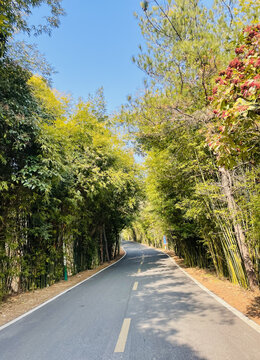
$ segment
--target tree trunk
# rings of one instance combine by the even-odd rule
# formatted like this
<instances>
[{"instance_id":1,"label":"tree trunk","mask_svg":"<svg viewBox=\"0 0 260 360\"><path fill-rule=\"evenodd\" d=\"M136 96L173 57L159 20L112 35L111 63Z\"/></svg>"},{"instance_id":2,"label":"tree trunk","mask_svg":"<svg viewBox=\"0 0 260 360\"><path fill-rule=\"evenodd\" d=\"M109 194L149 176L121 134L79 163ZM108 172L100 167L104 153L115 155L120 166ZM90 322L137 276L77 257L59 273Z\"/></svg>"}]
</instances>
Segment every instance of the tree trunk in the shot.
<instances>
[{"instance_id":1,"label":"tree trunk","mask_svg":"<svg viewBox=\"0 0 260 360\"><path fill-rule=\"evenodd\" d=\"M102 265L104 261L103 246L102 236L103 238L102 233L102 228L101 226L99 230L100 240L100 261Z\"/></svg>"},{"instance_id":2,"label":"tree trunk","mask_svg":"<svg viewBox=\"0 0 260 360\"><path fill-rule=\"evenodd\" d=\"M113 254L113 258L114 260L116 256L117 246L117 242L116 242Z\"/></svg>"},{"instance_id":3,"label":"tree trunk","mask_svg":"<svg viewBox=\"0 0 260 360\"><path fill-rule=\"evenodd\" d=\"M107 261L110 262L110 258L108 248L108 244L106 234L105 227L105 223L103 226L103 232L105 244L105 248L106 252Z\"/></svg>"},{"instance_id":4,"label":"tree trunk","mask_svg":"<svg viewBox=\"0 0 260 360\"><path fill-rule=\"evenodd\" d=\"M238 218L238 214L237 207L234 197L232 193L232 182L230 172L222 167L219 169L222 177L222 184L223 190L227 200L228 208L230 213L234 228L235 234L240 251L244 264L249 284L250 288L253 288L257 286L257 281L255 272L252 261L249 254L249 250L247 245L245 235L242 227L240 222Z\"/></svg>"},{"instance_id":5,"label":"tree trunk","mask_svg":"<svg viewBox=\"0 0 260 360\"><path fill-rule=\"evenodd\" d=\"M113 258L117 258L115 257L117 256L119 252L118 249L119 245L119 241L117 237L115 248L114 251L114 253Z\"/></svg>"}]
</instances>

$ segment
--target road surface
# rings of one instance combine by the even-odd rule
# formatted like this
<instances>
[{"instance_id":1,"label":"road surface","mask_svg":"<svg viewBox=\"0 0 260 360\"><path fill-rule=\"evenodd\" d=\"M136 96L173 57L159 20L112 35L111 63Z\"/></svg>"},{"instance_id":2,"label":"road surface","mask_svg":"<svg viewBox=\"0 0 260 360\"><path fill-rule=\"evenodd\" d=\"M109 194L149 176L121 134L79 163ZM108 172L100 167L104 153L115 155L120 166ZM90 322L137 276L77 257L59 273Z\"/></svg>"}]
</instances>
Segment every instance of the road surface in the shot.
<instances>
[{"instance_id":1,"label":"road surface","mask_svg":"<svg viewBox=\"0 0 260 360\"><path fill-rule=\"evenodd\" d=\"M124 246L127 252L124 259L92 278L27 316L0 331L0 360L117 360L121 359L142 360L166 360L170 359L187 360L191 359L206 360L222 360L226 359L243 360L260 360L260 334L249 326L200 288L179 269L165 254L138 244L127 242Z\"/></svg>"}]
</instances>

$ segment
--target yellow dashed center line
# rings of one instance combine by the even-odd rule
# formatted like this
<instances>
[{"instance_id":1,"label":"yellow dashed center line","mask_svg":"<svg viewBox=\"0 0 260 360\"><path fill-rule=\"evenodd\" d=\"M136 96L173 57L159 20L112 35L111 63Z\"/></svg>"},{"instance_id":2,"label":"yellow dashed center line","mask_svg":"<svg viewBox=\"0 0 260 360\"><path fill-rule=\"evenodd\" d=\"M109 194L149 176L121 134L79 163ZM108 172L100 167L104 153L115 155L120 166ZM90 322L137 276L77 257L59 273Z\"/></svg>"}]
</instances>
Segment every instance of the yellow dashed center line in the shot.
<instances>
[{"instance_id":1,"label":"yellow dashed center line","mask_svg":"<svg viewBox=\"0 0 260 360\"><path fill-rule=\"evenodd\" d=\"M114 352L118 353L122 352L120 353L124 352L126 343L129 330L131 321L131 318L125 318L123 322L122 326L118 339Z\"/></svg>"},{"instance_id":2,"label":"yellow dashed center line","mask_svg":"<svg viewBox=\"0 0 260 360\"><path fill-rule=\"evenodd\" d=\"M137 272L140 273L141 271L140 267Z\"/></svg>"},{"instance_id":3,"label":"yellow dashed center line","mask_svg":"<svg viewBox=\"0 0 260 360\"><path fill-rule=\"evenodd\" d=\"M135 282L133 286L133 289L134 291L137 290L138 284L138 282Z\"/></svg>"}]
</instances>

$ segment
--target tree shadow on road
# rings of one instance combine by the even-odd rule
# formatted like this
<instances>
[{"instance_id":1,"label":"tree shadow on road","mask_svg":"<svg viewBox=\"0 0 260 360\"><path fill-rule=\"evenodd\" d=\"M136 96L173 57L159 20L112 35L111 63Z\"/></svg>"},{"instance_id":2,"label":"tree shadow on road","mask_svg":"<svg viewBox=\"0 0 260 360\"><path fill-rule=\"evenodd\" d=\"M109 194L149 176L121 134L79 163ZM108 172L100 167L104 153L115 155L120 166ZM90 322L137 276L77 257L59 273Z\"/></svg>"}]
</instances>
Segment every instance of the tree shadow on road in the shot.
<instances>
[{"instance_id":1,"label":"tree shadow on road","mask_svg":"<svg viewBox=\"0 0 260 360\"><path fill-rule=\"evenodd\" d=\"M220 328L228 325L233 325L234 319L231 313L198 287L192 280L188 278L163 254L159 256L148 254L142 267L142 272L134 275L139 284L138 292L133 296L133 300L129 304L129 316L132 317L135 324L135 330L139 335L139 339L134 341L139 348L146 346L155 347L159 348L161 352L160 359L164 360L169 359L193 359L204 360L208 358L202 356L196 343L201 343L201 337L205 336L206 341L215 336L214 329L216 327Z\"/></svg>"},{"instance_id":2,"label":"tree shadow on road","mask_svg":"<svg viewBox=\"0 0 260 360\"><path fill-rule=\"evenodd\" d=\"M250 305L247 309L247 316L251 316L260 319L260 296L256 296Z\"/></svg>"}]
</instances>

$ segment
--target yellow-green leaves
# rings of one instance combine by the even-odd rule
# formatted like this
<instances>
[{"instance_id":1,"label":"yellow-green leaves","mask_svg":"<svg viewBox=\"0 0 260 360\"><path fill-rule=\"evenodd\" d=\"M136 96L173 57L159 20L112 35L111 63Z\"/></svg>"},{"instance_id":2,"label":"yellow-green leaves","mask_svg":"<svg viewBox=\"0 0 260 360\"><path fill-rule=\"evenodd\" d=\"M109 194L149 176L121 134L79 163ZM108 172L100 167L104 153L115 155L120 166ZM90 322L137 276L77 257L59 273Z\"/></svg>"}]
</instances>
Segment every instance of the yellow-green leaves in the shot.
<instances>
[{"instance_id":1,"label":"yellow-green leaves","mask_svg":"<svg viewBox=\"0 0 260 360\"><path fill-rule=\"evenodd\" d=\"M58 120L58 119L66 117L65 116L69 106L70 98L68 95L60 94L56 89L51 89L43 78L39 76L34 75L29 79L28 83L31 88L34 95L40 103L41 103L45 113L48 113L50 119Z\"/></svg>"},{"instance_id":2,"label":"yellow-green leaves","mask_svg":"<svg viewBox=\"0 0 260 360\"><path fill-rule=\"evenodd\" d=\"M104 261L103 241L106 241L106 258L111 259L119 252L119 233L131 220L138 207L140 196L140 183L138 170L134 163L133 155L110 129L106 116L102 89L86 102L80 101L72 106L69 97L51 89L45 80L39 76L33 76L14 62L0 63L0 182L0 230L4 245L3 249L0 253L1 260L5 257L5 262L12 266L14 276L21 276L21 287L25 289L45 286L61 278L63 273L63 257L66 253L71 272L76 272L96 265ZM12 290L7 286L1 289L2 284L12 284L12 275L1 266L4 262L0 261L0 277L8 279L0 284L0 296ZM5 249L13 249L8 258Z\"/></svg>"}]
</instances>

